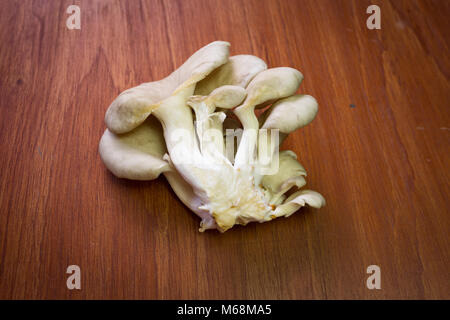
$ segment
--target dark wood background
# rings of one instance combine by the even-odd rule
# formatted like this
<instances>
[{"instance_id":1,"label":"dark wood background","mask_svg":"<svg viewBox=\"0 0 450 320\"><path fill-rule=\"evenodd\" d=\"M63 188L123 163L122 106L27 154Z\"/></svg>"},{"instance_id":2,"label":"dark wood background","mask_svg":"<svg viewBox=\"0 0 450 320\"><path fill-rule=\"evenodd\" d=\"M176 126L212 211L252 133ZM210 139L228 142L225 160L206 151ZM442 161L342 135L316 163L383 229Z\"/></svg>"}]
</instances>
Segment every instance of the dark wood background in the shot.
<instances>
[{"instance_id":1,"label":"dark wood background","mask_svg":"<svg viewBox=\"0 0 450 320\"><path fill-rule=\"evenodd\" d=\"M78 299L109 298L320 299L450 298L449 190L450 70L450 2L402 0L384 1L205 0L167 1L17 1L0 1L0 298ZM288 219L234 228L224 234L214 232L198 233L199 219L181 204L163 177L153 182L120 181L107 171L98 155L98 142L104 130L103 113L119 92L140 83L163 78L200 47L214 40L230 41L232 54L249 53L263 58L270 67L289 66L301 70L306 77L300 90L318 98L320 112L313 123L288 138L285 147L295 151L308 172L308 187L321 192L327 198L327 206L321 210L303 209ZM372 264L381 266L382 290L366 289L366 267ZM82 290L66 289L66 267L72 264L80 265ZM371 3L381 6L381 30L366 29L366 9ZM81 6L81 30L66 29L67 8L71 3Z\"/></svg>"}]
</instances>

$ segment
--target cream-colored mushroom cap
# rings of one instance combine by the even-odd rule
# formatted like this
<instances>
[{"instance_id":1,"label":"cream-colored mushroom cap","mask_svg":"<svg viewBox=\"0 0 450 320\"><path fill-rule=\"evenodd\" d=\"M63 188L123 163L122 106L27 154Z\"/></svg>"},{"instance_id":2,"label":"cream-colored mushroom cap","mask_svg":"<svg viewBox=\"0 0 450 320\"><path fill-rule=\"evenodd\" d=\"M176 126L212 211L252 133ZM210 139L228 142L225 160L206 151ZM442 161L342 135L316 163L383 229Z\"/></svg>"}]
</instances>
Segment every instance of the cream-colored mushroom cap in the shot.
<instances>
[{"instance_id":1,"label":"cream-colored mushroom cap","mask_svg":"<svg viewBox=\"0 0 450 320\"><path fill-rule=\"evenodd\" d=\"M118 135L107 129L104 133L99 144L99 152L102 159L107 168L117 177L138 180L151 180L155 179L163 172L170 170L169 164L163 160L163 155L167 152L162 132L161 125L152 115L137 128L125 134Z\"/></svg>"},{"instance_id":2,"label":"cream-colored mushroom cap","mask_svg":"<svg viewBox=\"0 0 450 320\"><path fill-rule=\"evenodd\" d=\"M300 188L306 184L305 176L308 175L302 165L297 161L297 157L295 153L289 150L279 152L279 170L275 174L264 176L261 182L268 193L269 201L272 205L280 201L285 199L280 197L293 187Z\"/></svg>"},{"instance_id":3,"label":"cream-colored mushroom cap","mask_svg":"<svg viewBox=\"0 0 450 320\"><path fill-rule=\"evenodd\" d=\"M278 68L271 68L261 72L255 76L255 77L249 84L247 88L247 98L242 107L255 106L259 105L268 101L277 100L291 95L295 93L299 87L300 84L303 79L303 75L298 70L287 67L280 67Z\"/></svg>"},{"instance_id":4,"label":"cream-colored mushroom cap","mask_svg":"<svg viewBox=\"0 0 450 320\"><path fill-rule=\"evenodd\" d=\"M188 100L188 104L192 107L201 103L204 103L207 107L208 115L214 112L216 108L225 109L231 109L237 106L243 101L247 94L246 90L239 86L229 85L225 85L215 89L207 96L203 96L197 95L191 96Z\"/></svg>"},{"instance_id":5,"label":"cream-colored mushroom cap","mask_svg":"<svg viewBox=\"0 0 450 320\"><path fill-rule=\"evenodd\" d=\"M318 111L318 103L314 97L307 95L296 95L282 99L274 103L270 108L267 116L262 128L265 129L278 129L283 133L288 134L310 123L315 117Z\"/></svg>"},{"instance_id":6,"label":"cream-colored mushroom cap","mask_svg":"<svg viewBox=\"0 0 450 320\"><path fill-rule=\"evenodd\" d=\"M195 90L195 95L200 95L207 96L214 90L219 87L226 85L230 85L239 86L245 88L252 79L259 73L267 69L266 63L261 59L252 55L236 55L230 57L229 61L215 70L203 80L198 83Z\"/></svg>"}]
</instances>

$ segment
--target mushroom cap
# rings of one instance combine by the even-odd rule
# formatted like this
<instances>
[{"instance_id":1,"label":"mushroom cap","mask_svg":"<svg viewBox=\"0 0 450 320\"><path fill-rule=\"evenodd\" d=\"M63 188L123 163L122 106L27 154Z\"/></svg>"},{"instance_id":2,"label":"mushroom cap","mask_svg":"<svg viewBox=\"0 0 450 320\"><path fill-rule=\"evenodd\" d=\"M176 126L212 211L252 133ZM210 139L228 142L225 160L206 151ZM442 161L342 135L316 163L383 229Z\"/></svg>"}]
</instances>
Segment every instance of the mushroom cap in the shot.
<instances>
[{"instance_id":1,"label":"mushroom cap","mask_svg":"<svg viewBox=\"0 0 450 320\"><path fill-rule=\"evenodd\" d=\"M296 95L282 99L273 104L268 110L268 112L262 128L267 129L278 129L283 133L288 134L310 123L315 117L318 111L318 103L314 97L307 95Z\"/></svg>"},{"instance_id":2,"label":"mushroom cap","mask_svg":"<svg viewBox=\"0 0 450 320\"><path fill-rule=\"evenodd\" d=\"M213 105L217 108L225 109L229 109L233 108L241 103L245 98L247 94L246 90L243 87L231 85L224 85L212 91L209 95L205 100L206 105Z\"/></svg>"},{"instance_id":3,"label":"mushroom cap","mask_svg":"<svg viewBox=\"0 0 450 320\"><path fill-rule=\"evenodd\" d=\"M261 59L252 55L236 55L230 57L227 63L226 63L215 70L204 79L197 84L195 91L195 95L200 95L207 96L214 90L219 87L226 85L230 85L239 86L245 88L252 79L259 73L267 69L266 63Z\"/></svg>"},{"instance_id":4,"label":"mushroom cap","mask_svg":"<svg viewBox=\"0 0 450 320\"><path fill-rule=\"evenodd\" d=\"M285 200L283 204L280 205L275 209L274 214L276 216L283 216L288 217L297 211L301 207L308 205L314 208L319 208L324 207L326 203L325 199L322 195L317 192L310 190L302 190L294 193Z\"/></svg>"},{"instance_id":5,"label":"mushroom cap","mask_svg":"<svg viewBox=\"0 0 450 320\"><path fill-rule=\"evenodd\" d=\"M162 132L161 124L152 116L137 128L125 134L118 135L106 129L100 141L99 148L100 155L107 168L115 175L120 178L124 178L136 180L151 180L155 179L162 173L170 170L169 164L163 160L163 155L167 152Z\"/></svg>"},{"instance_id":6,"label":"mushroom cap","mask_svg":"<svg viewBox=\"0 0 450 320\"><path fill-rule=\"evenodd\" d=\"M299 187L303 186L304 180L302 177L306 176L306 172L303 166L297 161L297 157L295 153L289 150L284 150L279 153L279 167L277 173L272 175L265 175L262 180L262 185L272 193L275 194L281 192L289 186L289 188L295 185Z\"/></svg>"},{"instance_id":7,"label":"mushroom cap","mask_svg":"<svg viewBox=\"0 0 450 320\"><path fill-rule=\"evenodd\" d=\"M242 87L230 85L224 85L214 90L207 96L202 96L198 95L190 96L187 101L188 105L195 109L201 104L206 105L208 114L213 113L216 108L227 109L231 109L240 104L245 98L247 94L246 90Z\"/></svg>"},{"instance_id":8,"label":"mushroom cap","mask_svg":"<svg viewBox=\"0 0 450 320\"><path fill-rule=\"evenodd\" d=\"M298 89L303 78L303 75L298 70L287 67L281 67L277 68L271 68L257 74L249 84L247 88L247 98L242 106L256 106L266 102L281 99L293 95Z\"/></svg>"},{"instance_id":9,"label":"mushroom cap","mask_svg":"<svg viewBox=\"0 0 450 320\"><path fill-rule=\"evenodd\" d=\"M198 50L181 66L167 77L159 81L144 83L136 87L127 90L123 92L112 102L105 115L105 121L108 128L111 132L119 134L128 132L139 126L151 113L160 103L178 92L191 86L202 80L215 69L228 61L229 49L229 43L222 41L215 41Z\"/></svg>"}]
</instances>

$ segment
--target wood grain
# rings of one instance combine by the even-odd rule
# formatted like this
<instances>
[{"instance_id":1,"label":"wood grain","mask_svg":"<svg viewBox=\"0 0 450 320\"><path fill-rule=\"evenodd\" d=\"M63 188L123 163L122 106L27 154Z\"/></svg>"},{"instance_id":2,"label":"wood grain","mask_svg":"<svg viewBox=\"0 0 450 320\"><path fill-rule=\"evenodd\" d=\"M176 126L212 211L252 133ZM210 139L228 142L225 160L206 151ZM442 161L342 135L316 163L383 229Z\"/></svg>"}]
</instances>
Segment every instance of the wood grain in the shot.
<instances>
[{"instance_id":1,"label":"wood grain","mask_svg":"<svg viewBox=\"0 0 450 320\"><path fill-rule=\"evenodd\" d=\"M209 299L325 299L450 298L449 189L450 77L450 2L401 0L383 1L205 0L173 1L2 1L0 5L0 259L0 299ZM295 151L308 172L308 187L319 191L327 198L327 206L321 210L303 209L290 218L235 228L224 234L216 232L197 233L199 220L181 204L163 177L155 181L142 182L119 180L107 171L98 155L98 142L105 128L103 120L105 110L118 93L139 83L163 78L201 46L218 39L232 42L231 54L248 53L262 57L270 66L289 66L301 70L306 77L300 90L316 97L321 107L317 119L310 125L288 138L284 147ZM66 289L66 268L73 263L82 267L82 290ZM366 289L366 268L373 263L382 267L382 290ZM366 29L366 8L371 4L379 4L382 14L381 30ZM81 6L81 30L68 30L65 26L69 4Z\"/></svg>"}]
</instances>

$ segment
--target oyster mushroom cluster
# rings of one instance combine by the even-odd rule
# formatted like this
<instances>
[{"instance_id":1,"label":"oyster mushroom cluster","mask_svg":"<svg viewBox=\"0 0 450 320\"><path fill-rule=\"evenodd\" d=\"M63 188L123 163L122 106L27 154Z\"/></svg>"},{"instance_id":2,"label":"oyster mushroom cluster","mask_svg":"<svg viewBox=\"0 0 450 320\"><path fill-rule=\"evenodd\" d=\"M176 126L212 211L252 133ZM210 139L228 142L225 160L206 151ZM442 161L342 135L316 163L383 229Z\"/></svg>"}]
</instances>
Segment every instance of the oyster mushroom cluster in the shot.
<instances>
[{"instance_id":1,"label":"oyster mushroom cluster","mask_svg":"<svg viewBox=\"0 0 450 320\"><path fill-rule=\"evenodd\" d=\"M198 50L179 68L162 80L145 83L122 92L110 105L105 115L106 129L99 143L99 153L106 167L117 177L138 180L152 180L163 174L180 200L191 210L201 218L200 231L215 229L223 232L238 224L245 225L251 221L266 222L282 216L288 217L304 205L319 208L325 204L325 200L319 193L309 190L300 190L305 184L306 172L293 151L279 151L279 147L288 134L306 125L315 118L319 106L313 97L296 93L303 78L298 70L286 67L268 68L264 61L253 55L237 55L229 57L229 42L215 41ZM255 110L266 108L258 117Z\"/></svg>"}]
</instances>

